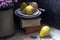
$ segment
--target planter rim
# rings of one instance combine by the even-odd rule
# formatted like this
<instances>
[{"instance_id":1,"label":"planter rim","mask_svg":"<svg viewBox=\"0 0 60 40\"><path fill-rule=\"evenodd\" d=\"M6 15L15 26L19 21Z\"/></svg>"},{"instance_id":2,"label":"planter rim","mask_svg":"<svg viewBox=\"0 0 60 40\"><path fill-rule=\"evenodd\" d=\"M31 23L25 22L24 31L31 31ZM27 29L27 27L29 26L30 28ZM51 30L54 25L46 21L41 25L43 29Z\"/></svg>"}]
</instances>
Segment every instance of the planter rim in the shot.
<instances>
[{"instance_id":1,"label":"planter rim","mask_svg":"<svg viewBox=\"0 0 60 40\"><path fill-rule=\"evenodd\" d=\"M0 8L0 11L4 11L12 9L14 7L8 8L9 7L5 8Z\"/></svg>"}]
</instances>

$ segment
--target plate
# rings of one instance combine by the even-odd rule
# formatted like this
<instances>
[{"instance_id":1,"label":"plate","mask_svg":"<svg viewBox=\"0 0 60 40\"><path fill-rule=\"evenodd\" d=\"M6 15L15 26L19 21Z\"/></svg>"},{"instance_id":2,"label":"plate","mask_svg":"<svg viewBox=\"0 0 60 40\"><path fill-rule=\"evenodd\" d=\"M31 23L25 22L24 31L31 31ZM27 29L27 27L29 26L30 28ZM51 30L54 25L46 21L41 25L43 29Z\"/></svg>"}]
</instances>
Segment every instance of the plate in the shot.
<instances>
[{"instance_id":1,"label":"plate","mask_svg":"<svg viewBox=\"0 0 60 40\"><path fill-rule=\"evenodd\" d=\"M18 9L16 9L15 12L16 15L23 18L33 18L39 16L41 13L42 12L37 9L32 15L24 14L22 12L20 8Z\"/></svg>"}]
</instances>

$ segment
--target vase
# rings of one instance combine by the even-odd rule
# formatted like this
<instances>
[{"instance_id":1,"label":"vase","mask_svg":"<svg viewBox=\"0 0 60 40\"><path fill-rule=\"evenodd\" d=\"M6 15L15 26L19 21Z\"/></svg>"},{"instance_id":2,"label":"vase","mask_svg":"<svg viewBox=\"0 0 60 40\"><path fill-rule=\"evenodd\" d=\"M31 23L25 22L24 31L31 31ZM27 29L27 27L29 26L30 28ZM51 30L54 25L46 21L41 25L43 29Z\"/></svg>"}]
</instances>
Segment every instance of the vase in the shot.
<instances>
[{"instance_id":1,"label":"vase","mask_svg":"<svg viewBox=\"0 0 60 40\"><path fill-rule=\"evenodd\" d=\"M8 9L10 10L0 11L0 37L4 37L12 35L14 32L14 27L13 14L13 9Z\"/></svg>"}]
</instances>

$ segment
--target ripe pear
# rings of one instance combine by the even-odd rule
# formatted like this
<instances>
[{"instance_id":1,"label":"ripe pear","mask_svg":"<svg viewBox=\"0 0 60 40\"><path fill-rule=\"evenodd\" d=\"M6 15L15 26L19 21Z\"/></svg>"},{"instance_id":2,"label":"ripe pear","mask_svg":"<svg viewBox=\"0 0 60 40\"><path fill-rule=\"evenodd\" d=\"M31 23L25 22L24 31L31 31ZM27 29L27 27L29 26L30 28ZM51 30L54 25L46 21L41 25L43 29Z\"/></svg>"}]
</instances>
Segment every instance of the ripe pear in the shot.
<instances>
[{"instance_id":1,"label":"ripe pear","mask_svg":"<svg viewBox=\"0 0 60 40\"><path fill-rule=\"evenodd\" d=\"M20 6L21 10L23 10L27 5L26 1L25 3L24 1Z\"/></svg>"},{"instance_id":2,"label":"ripe pear","mask_svg":"<svg viewBox=\"0 0 60 40\"><path fill-rule=\"evenodd\" d=\"M25 8L24 8L22 12L26 14L32 14L34 11L34 7L33 7L30 5L29 5Z\"/></svg>"},{"instance_id":3,"label":"ripe pear","mask_svg":"<svg viewBox=\"0 0 60 40\"><path fill-rule=\"evenodd\" d=\"M49 26L43 26L40 32L40 37L42 37L42 38L50 35L51 30Z\"/></svg>"}]
</instances>

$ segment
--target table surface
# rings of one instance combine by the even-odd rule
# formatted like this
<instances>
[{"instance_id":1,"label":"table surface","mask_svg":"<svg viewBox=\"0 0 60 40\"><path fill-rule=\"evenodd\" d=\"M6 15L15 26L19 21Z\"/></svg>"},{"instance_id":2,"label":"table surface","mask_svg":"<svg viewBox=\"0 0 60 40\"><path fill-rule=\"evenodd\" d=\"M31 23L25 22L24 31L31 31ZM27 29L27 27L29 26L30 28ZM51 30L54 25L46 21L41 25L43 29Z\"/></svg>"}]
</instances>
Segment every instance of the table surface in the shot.
<instances>
[{"instance_id":1,"label":"table surface","mask_svg":"<svg viewBox=\"0 0 60 40\"><path fill-rule=\"evenodd\" d=\"M56 29L52 27L51 28L51 36L46 38L40 38L39 36L39 32L36 32L28 34L24 34L23 32L19 31L17 31L15 35L7 39L0 39L3 40L49 40L47 39L52 40L60 40L60 30ZM31 36L36 36L38 38L31 38Z\"/></svg>"}]
</instances>

